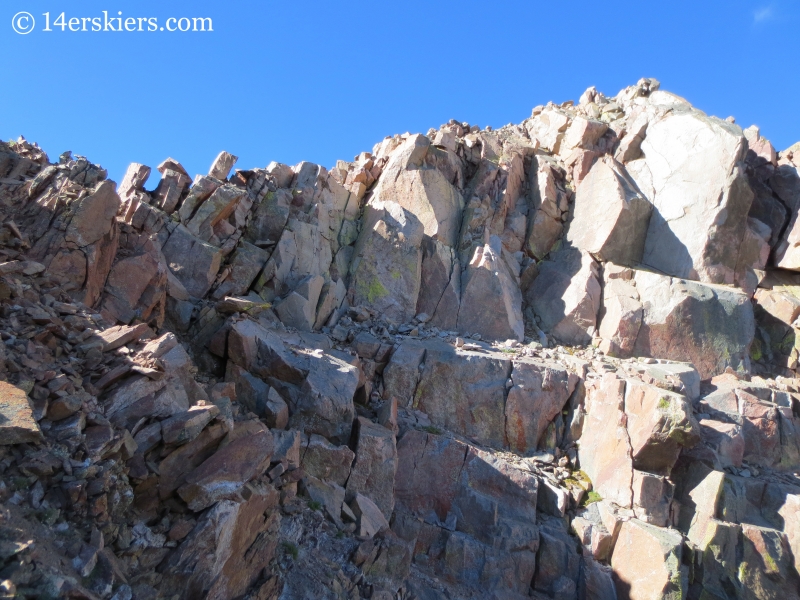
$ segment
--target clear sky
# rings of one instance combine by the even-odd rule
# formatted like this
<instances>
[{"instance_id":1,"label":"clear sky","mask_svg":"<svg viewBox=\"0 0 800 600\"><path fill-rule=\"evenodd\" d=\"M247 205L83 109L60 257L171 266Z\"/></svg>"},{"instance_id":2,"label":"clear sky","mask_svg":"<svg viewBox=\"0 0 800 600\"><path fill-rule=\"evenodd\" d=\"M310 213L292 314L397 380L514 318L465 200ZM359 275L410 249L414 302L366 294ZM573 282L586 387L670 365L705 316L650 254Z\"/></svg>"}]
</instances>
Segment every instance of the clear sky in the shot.
<instances>
[{"instance_id":1,"label":"clear sky","mask_svg":"<svg viewBox=\"0 0 800 600\"><path fill-rule=\"evenodd\" d=\"M780 151L800 139L800 0L651 1L582 2L434 0L328 2L255 0L2 0L0 11L0 51L4 88L0 102L0 138L21 136L39 143L53 159L68 149L104 166L118 182L130 161L155 166L169 155L182 162L190 173L205 173L220 149L239 155L239 168L263 167L272 160L293 164L304 159L332 166L337 158L349 159L394 132L424 132L452 118L495 127L527 118L534 105L577 98L591 84L610 96L644 76L659 78L663 88L683 96L700 109L723 118L732 114L743 127L755 123ZM190 24L166 19L204 17L213 19L213 32L161 32L160 27ZM127 26L145 31L91 31L94 22L105 29L103 10L111 17L134 18ZM26 35L14 33L30 26L30 21L13 17L24 10L35 18L35 29ZM56 23L63 12L66 32ZM45 33L47 11L51 30Z\"/></svg>"}]
</instances>

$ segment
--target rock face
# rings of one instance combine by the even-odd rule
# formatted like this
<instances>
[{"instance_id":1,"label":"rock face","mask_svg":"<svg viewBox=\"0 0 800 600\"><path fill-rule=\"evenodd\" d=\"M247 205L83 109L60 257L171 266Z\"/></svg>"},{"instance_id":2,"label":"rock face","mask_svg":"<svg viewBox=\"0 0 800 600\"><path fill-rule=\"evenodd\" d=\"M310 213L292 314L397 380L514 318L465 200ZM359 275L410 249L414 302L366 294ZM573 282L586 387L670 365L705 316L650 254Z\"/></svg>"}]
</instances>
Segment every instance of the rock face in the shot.
<instances>
[{"instance_id":1,"label":"rock face","mask_svg":"<svg viewBox=\"0 0 800 600\"><path fill-rule=\"evenodd\" d=\"M494 130L452 120L434 131L394 136L329 170L309 162L232 171L238 158L224 151L195 179L172 157L156 167L162 178L153 192L144 188L152 169L134 162L117 189L100 166L65 152L56 163L28 141L0 142L0 586L0 596L130 599L193 598L546 598L552 600L798 598L800 542L800 360L799 145L778 153L758 130L707 116L645 78L611 98L590 87L577 102L535 107L526 121Z\"/></svg>"}]
</instances>

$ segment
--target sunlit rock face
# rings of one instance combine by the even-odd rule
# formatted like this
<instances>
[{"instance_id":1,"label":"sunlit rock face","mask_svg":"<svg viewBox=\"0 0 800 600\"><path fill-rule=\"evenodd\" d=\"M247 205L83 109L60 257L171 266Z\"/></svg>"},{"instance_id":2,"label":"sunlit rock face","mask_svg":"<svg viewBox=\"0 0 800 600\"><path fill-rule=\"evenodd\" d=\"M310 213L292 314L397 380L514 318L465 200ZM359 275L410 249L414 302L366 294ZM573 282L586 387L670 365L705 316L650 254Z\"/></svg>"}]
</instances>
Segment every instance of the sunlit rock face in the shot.
<instances>
[{"instance_id":1,"label":"sunlit rock face","mask_svg":"<svg viewBox=\"0 0 800 600\"><path fill-rule=\"evenodd\" d=\"M329 169L309 162L234 171L238 157L221 151L207 173L192 177L175 158L165 159L149 189L150 167L133 162L118 187L100 166L66 152L56 163L26 140L0 143L0 544L0 589L4 597L157 598L541 598L557 599L798 598L800 472L800 286L797 214L800 203L800 145L778 153L758 130L704 114L648 78L609 97L591 87L575 102L536 107L524 122L495 130L453 120L423 134L396 135Z\"/></svg>"}]
</instances>

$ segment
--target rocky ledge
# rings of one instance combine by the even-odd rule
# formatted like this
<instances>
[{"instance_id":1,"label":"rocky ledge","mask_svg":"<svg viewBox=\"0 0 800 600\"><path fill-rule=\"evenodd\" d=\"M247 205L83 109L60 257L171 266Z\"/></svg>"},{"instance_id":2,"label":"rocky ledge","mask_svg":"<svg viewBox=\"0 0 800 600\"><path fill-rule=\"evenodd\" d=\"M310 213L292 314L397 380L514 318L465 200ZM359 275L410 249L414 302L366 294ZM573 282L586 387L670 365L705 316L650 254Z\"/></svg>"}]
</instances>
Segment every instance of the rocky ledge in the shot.
<instances>
[{"instance_id":1,"label":"rocky ledge","mask_svg":"<svg viewBox=\"0 0 800 600\"><path fill-rule=\"evenodd\" d=\"M756 129L706 115L649 78L611 98L590 87L577 102L535 107L527 120L495 130L453 121L423 135L396 135L330 170L310 163L231 171L238 158L222 151L207 174L192 178L174 158L163 161L156 189L146 190L151 168L133 163L118 187L100 166L65 152L54 164L38 146L21 139L0 146L0 597L134 600L360 598L410 600L466 599L800 599L800 321L800 144L779 153Z\"/></svg>"}]
</instances>

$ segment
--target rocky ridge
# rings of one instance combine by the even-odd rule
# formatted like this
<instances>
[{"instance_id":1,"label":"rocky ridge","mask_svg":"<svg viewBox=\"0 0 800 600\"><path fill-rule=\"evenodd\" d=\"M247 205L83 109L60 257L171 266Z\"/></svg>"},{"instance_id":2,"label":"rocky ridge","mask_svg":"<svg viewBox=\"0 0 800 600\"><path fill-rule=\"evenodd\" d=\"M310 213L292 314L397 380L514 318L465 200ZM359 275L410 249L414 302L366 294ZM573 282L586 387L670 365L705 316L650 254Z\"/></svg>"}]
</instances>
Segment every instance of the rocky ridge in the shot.
<instances>
[{"instance_id":1,"label":"rocky ridge","mask_svg":"<svg viewBox=\"0 0 800 600\"><path fill-rule=\"evenodd\" d=\"M150 167L133 163L117 187L99 165L65 152L56 163L24 138L0 146L0 598L180 598L550 598L554 599L797 598L800 594L800 388L797 335L800 306L797 217L800 200L800 146L778 153L758 131L704 114L647 78L611 98L590 87L577 102L536 107L528 120L493 131L454 120L424 135L397 135L329 170L310 163L231 172L237 157L222 151L206 174L192 178L174 158L161 163L157 188L146 190Z\"/></svg>"}]
</instances>

